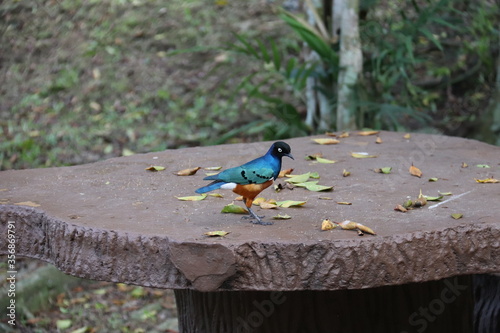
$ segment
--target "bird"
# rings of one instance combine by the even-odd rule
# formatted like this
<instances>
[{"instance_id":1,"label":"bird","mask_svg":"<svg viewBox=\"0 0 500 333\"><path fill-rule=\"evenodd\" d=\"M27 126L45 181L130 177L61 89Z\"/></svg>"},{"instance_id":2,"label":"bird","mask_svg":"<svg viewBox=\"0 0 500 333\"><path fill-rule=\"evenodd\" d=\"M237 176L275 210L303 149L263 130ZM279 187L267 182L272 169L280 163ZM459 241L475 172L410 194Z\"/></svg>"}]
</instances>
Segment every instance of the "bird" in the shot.
<instances>
[{"instance_id":1,"label":"bird","mask_svg":"<svg viewBox=\"0 0 500 333\"><path fill-rule=\"evenodd\" d=\"M249 213L257 221L252 221L253 224L269 225L273 223L263 221L251 208L253 201L257 195L272 184L277 178L280 172L282 163L282 157L286 156L293 159L290 146L286 143L281 141L277 141L272 144L266 154L239 166L227 169L215 175L205 177L204 180L213 180L210 184L200 188L194 192L201 194L218 189L231 189L235 194L241 195Z\"/></svg>"}]
</instances>

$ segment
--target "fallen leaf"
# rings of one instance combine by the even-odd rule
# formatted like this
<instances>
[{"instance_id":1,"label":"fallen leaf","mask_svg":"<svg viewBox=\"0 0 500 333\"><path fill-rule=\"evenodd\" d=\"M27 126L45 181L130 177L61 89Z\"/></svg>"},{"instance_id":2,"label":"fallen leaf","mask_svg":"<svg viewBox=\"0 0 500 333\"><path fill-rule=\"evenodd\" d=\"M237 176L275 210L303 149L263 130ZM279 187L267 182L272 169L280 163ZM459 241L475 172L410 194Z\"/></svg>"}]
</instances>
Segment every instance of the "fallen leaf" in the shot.
<instances>
[{"instance_id":1,"label":"fallen leaf","mask_svg":"<svg viewBox=\"0 0 500 333\"><path fill-rule=\"evenodd\" d=\"M316 160L319 163L332 164L338 162L333 160L323 158L321 157L317 157Z\"/></svg>"},{"instance_id":2,"label":"fallen leaf","mask_svg":"<svg viewBox=\"0 0 500 333\"><path fill-rule=\"evenodd\" d=\"M336 139L330 138L320 138L316 139L311 139L314 141L319 144L324 145L336 144L340 143L340 141Z\"/></svg>"},{"instance_id":3,"label":"fallen leaf","mask_svg":"<svg viewBox=\"0 0 500 333\"><path fill-rule=\"evenodd\" d=\"M477 165L476 166L476 167L481 168L492 168L488 165L484 164L479 164Z\"/></svg>"},{"instance_id":4,"label":"fallen leaf","mask_svg":"<svg viewBox=\"0 0 500 333\"><path fill-rule=\"evenodd\" d=\"M336 226L333 222L328 219L324 219L322 222L321 229L323 231L334 229Z\"/></svg>"},{"instance_id":5,"label":"fallen leaf","mask_svg":"<svg viewBox=\"0 0 500 333\"><path fill-rule=\"evenodd\" d=\"M231 232L221 231L211 231L209 232L205 232L204 235L206 235L210 237L223 237L230 233Z\"/></svg>"},{"instance_id":6,"label":"fallen leaf","mask_svg":"<svg viewBox=\"0 0 500 333\"><path fill-rule=\"evenodd\" d=\"M325 132L325 135L333 137L337 137L337 134L333 132Z\"/></svg>"},{"instance_id":7,"label":"fallen leaf","mask_svg":"<svg viewBox=\"0 0 500 333\"><path fill-rule=\"evenodd\" d=\"M333 200L333 198L327 197L320 197L317 199L324 200Z\"/></svg>"},{"instance_id":8,"label":"fallen leaf","mask_svg":"<svg viewBox=\"0 0 500 333\"><path fill-rule=\"evenodd\" d=\"M220 172L206 172L205 175L207 176L211 176L216 175Z\"/></svg>"},{"instance_id":9,"label":"fallen leaf","mask_svg":"<svg viewBox=\"0 0 500 333\"><path fill-rule=\"evenodd\" d=\"M373 170L377 173L390 174L392 169L392 167L384 167L382 168L375 169Z\"/></svg>"},{"instance_id":10,"label":"fallen leaf","mask_svg":"<svg viewBox=\"0 0 500 333\"><path fill-rule=\"evenodd\" d=\"M371 235L376 235L376 233L370 228L360 223L356 223L357 228L362 231L366 233L373 234Z\"/></svg>"},{"instance_id":11,"label":"fallen leaf","mask_svg":"<svg viewBox=\"0 0 500 333\"><path fill-rule=\"evenodd\" d=\"M192 168L184 169L174 173L175 175L182 176L188 176L196 174L197 171L201 169L201 167L196 167Z\"/></svg>"},{"instance_id":12,"label":"fallen leaf","mask_svg":"<svg viewBox=\"0 0 500 333\"><path fill-rule=\"evenodd\" d=\"M463 168L467 168L468 166L468 164L464 162L463 161L461 167Z\"/></svg>"},{"instance_id":13,"label":"fallen leaf","mask_svg":"<svg viewBox=\"0 0 500 333\"><path fill-rule=\"evenodd\" d=\"M315 160L319 157L321 157L324 155L321 153L314 153L316 154L308 155L304 158L307 160Z\"/></svg>"},{"instance_id":14,"label":"fallen leaf","mask_svg":"<svg viewBox=\"0 0 500 333\"><path fill-rule=\"evenodd\" d=\"M351 221L347 220L339 223L336 223L343 229L348 230L352 230L357 228L356 224L358 223Z\"/></svg>"},{"instance_id":15,"label":"fallen leaf","mask_svg":"<svg viewBox=\"0 0 500 333\"><path fill-rule=\"evenodd\" d=\"M223 198L224 196L222 194L218 193L211 193L207 195L214 197Z\"/></svg>"},{"instance_id":16,"label":"fallen leaf","mask_svg":"<svg viewBox=\"0 0 500 333\"><path fill-rule=\"evenodd\" d=\"M349 132L343 132L337 137L341 138L345 138L349 137Z\"/></svg>"},{"instance_id":17,"label":"fallen leaf","mask_svg":"<svg viewBox=\"0 0 500 333\"><path fill-rule=\"evenodd\" d=\"M500 181L494 178L478 179L474 178L477 183L499 183Z\"/></svg>"},{"instance_id":18,"label":"fallen leaf","mask_svg":"<svg viewBox=\"0 0 500 333\"><path fill-rule=\"evenodd\" d=\"M413 201L410 199L408 199L408 200L404 202L403 207L408 208L413 206Z\"/></svg>"},{"instance_id":19,"label":"fallen leaf","mask_svg":"<svg viewBox=\"0 0 500 333\"><path fill-rule=\"evenodd\" d=\"M15 205L26 206L33 207L37 207L41 206L40 204L30 201L26 201L24 202L14 203Z\"/></svg>"},{"instance_id":20,"label":"fallen leaf","mask_svg":"<svg viewBox=\"0 0 500 333\"><path fill-rule=\"evenodd\" d=\"M375 141L376 144L381 144L383 142L381 138L378 136L377 137Z\"/></svg>"},{"instance_id":21,"label":"fallen leaf","mask_svg":"<svg viewBox=\"0 0 500 333\"><path fill-rule=\"evenodd\" d=\"M225 213L242 214L247 214L248 212L246 209L233 203L232 203L223 207L223 208L221 211L221 213Z\"/></svg>"},{"instance_id":22,"label":"fallen leaf","mask_svg":"<svg viewBox=\"0 0 500 333\"><path fill-rule=\"evenodd\" d=\"M420 189L420 193L418 197L413 203L413 207L421 207L426 205L427 203L427 198L423 195L421 190Z\"/></svg>"},{"instance_id":23,"label":"fallen leaf","mask_svg":"<svg viewBox=\"0 0 500 333\"><path fill-rule=\"evenodd\" d=\"M204 200L207 196L207 194L202 194L198 196L193 196L177 197L177 196L175 197L179 200L186 201L199 201Z\"/></svg>"},{"instance_id":24,"label":"fallen leaf","mask_svg":"<svg viewBox=\"0 0 500 333\"><path fill-rule=\"evenodd\" d=\"M320 177L319 173L317 172L314 172L310 173L310 178L317 179L321 178Z\"/></svg>"},{"instance_id":25,"label":"fallen leaf","mask_svg":"<svg viewBox=\"0 0 500 333\"><path fill-rule=\"evenodd\" d=\"M358 135L362 136L366 136L378 134L381 131L369 130L364 130L366 131L361 131L357 133Z\"/></svg>"},{"instance_id":26,"label":"fallen leaf","mask_svg":"<svg viewBox=\"0 0 500 333\"><path fill-rule=\"evenodd\" d=\"M437 192L442 196L448 196L452 195L452 192Z\"/></svg>"},{"instance_id":27,"label":"fallen leaf","mask_svg":"<svg viewBox=\"0 0 500 333\"><path fill-rule=\"evenodd\" d=\"M438 201L442 199L443 197L444 196L439 196L435 197L431 196L423 196L425 197L427 201Z\"/></svg>"},{"instance_id":28,"label":"fallen leaf","mask_svg":"<svg viewBox=\"0 0 500 333\"><path fill-rule=\"evenodd\" d=\"M422 174L421 170L416 167L412 164L409 169L410 174L412 175L420 178L422 175Z\"/></svg>"},{"instance_id":29,"label":"fallen leaf","mask_svg":"<svg viewBox=\"0 0 500 333\"><path fill-rule=\"evenodd\" d=\"M204 170L209 171L217 171L223 168L221 167L223 166L218 166L214 167L205 167Z\"/></svg>"},{"instance_id":30,"label":"fallen leaf","mask_svg":"<svg viewBox=\"0 0 500 333\"><path fill-rule=\"evenodd\" d=\"M276 203L277 206L285 208L302 206L308 201L301 201L288 200L284 201L281 201Z\"/></svg>"},{"instance_id":31,"label":"fallen leaf","mask_svg":"<svg viewBox=\"0 0 500 333\"><path fill-rule=\"evenodd\" d=\"M282 170L281 171L278 176L278 178L282 178L292 173L294 169L292 168L288 169Z\"/></svg>"},{"instance_id":32,"label":"fallen leaf","mask_svg":"<svg viewBox=\"0 0 500 333\"><path fill-rule=\"evenodd\" d=\"M263 197L258 197L253 200L253 204L259 206L261 203L266 201L267 200Z\"/></svg>"},{"instance_id":33,"label":"fallen leaf","mask_svg":"<svg viewBox=\"0 0 500 333\"><path fill-rule=\"evenodd\" d=\"M351 175L351 172L350 172L345 169L344 168L342 175L343 177L347 177Z\"/></svg>"},{"instance_id":34,"label":"fallen leaf","mask_svg":"<svg viewBox=\"0 0 500 333\"><path fill-rule=\"evenodd\" d=\"M451 217L454 219L459 219L463 217L463 214L459 213L453 213L455 214L451 214Z\"/></svg>"},{"instance_id":35,"label":"fallen leaf","mask_svg":"<svg viewBox=\"0 0 500 333\"><path fill-rule=\"evenodd\" d=\"M151 166L147 168L144 170L156 172L157 171L162 171L166 168L162 166Z\"/></svg>"},{"instance_id":36,"label":"fallen leaf","mask_svg":"<svg viewBox=\"0 0 500 333\"><path fill-rule=\"evenodd\" d=\"M397 205L394 209L394 210L403 212L407 212L408 210L404 207L401 205Z\"/></svg>"},{"instance_id":37,"label":"fallen leaf","mask_svg":"<svg viewBox=\"0 0 500 333\"><path fill-rule=\"evenodd\" d=\"M410 133L406 133L403 137L403 138L408 140L409 139L411 138L411 134Z\"/></svg>"},{"instance_id":38,"label":"fallen leaf","mask_svg":"<svg viewBox=\"0 0 500 333\"><path fill-rule=\"evenodd\" d=\"M357 158L375 158L378 156L374 155L370 155L369 153L365 152L352 152L351 155L352 157Z\"/></svg>"},{"instance_id":39,"label":"fallen leaf","mask_svg":"<svg viewBox=\"0 0 500 333\"><path fill-rule=\"evenodd\" d=\"M294 183L295 186L300 187L304 187L308 190L316 192L323 191L327 191L333 189L333 186L327 186L316 184L319 182L317 181L308 181L310 182L298 183Z\"/></svg>"},{"instance_id":40,"label":"fallen leaf","mask_svg":"<svg viewBox=\"0 0 500 333\"><path fill-rule=\"evenodd\" d=\"M58 330L64 330L72 326L72 320L68 319L61 319L56 321L56 326Z\"/></svg>"},{"instance_id":41,"label":"fallen leaf","mask_svg":"<svg viewBox=\"0 0 500 333\"><path fill-rule=\"evenodd\" d=\"M279 207L274 203L270 203L272 202L265 201L260 203L260 207L264 209L273 209Z\"/></svg>"},{"instance_id":42,"label":"fallen leaf","mask_svg":"<svg viewBox=\"0 0 500 333\"><path fill-rule=\"evenodd\" d=\"M337 204L344 205L352 205L352 203L350 202L337 202Z\"/></svg>"},{"instance_id":43,"label":"fallen leaf","mask_svg":"<svg viewBox=\"0 0 500 333\"><path fill-rule=\"evenodd\" d=\"M310 177L311 173L309 172L307 173L298 175L290 176L289 175L289 179L284 180L287 182L294 183L302 183L307 181Z\"/></svg>"},{"instance_id":44,"label":"fallen leaf","mask_svg":"<svg viewBox=\"0 0 500 333\"><path fill-rule=\"evenodd\" d=\"M287 214L278 214L278 215L271 217L274 219L292 219L290 218L292 217Z\"/></svg>"},{"instance_id":45,"label":"fallen leaf","mask_svg":"<svg viewBox=\"0 0 500 333\"><path fill-rule=\"evenodd\" d=\"M438 180L438 178L434 177L433 178L429 178L429 180L427 181L432 182L437 182Z\"/></svg>"}]
</instances>

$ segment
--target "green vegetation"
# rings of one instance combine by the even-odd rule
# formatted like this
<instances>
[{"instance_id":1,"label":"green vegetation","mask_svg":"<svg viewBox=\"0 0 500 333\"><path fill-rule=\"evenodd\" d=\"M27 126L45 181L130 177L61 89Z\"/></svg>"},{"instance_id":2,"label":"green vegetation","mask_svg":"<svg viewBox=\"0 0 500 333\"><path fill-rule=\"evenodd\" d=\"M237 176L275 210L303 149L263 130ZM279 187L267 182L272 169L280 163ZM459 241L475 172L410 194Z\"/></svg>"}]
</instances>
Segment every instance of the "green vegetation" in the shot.
<instances>
[{"instance_id":1,"label":"green vegetation","mask_svg":"<svg viewBox=\"0 0 500 333\"><path fill-rule=\"evenodd\" d=\"M0 5L1 49L11 50L1 55L0 77L4 83L0 87L0 169L80 164L114 156L188 146L247 140L275 139L310 134L315 128L305 125L306 111L305 81L314 76L321 84L316 89L326 95L334 111L336 101L334 91L337 79L338 43L323 40L280 9L259 1L233 2L116 0L98 1L65 0L58 2L8 1ZM456 0L408 1L402 7L398 1L361 1L360 28L364 61L363 76L357 88L356 126L381 129L430 131L475 138L485 130L482 122L492 118L487 112L495 81L499 33L495 23L500 19L498 4L492 1L464 2ZM305 44L318 52L320 59L313 63L305 63L303 57Z\"/></svg>"}]
</instances>

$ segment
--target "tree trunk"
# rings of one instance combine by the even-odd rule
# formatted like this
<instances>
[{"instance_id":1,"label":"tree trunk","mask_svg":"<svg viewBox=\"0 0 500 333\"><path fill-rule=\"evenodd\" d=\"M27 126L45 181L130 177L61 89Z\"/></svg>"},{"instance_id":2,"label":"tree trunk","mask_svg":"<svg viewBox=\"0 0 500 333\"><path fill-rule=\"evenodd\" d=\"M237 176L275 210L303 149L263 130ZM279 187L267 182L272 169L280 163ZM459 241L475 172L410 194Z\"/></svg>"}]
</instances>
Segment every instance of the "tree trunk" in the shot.
<instances>
[{"instance_id":1,"label":"tree trunk","mask_svg":"<svg viewBox=\"0 0 500 333\"><path fill-rule=\"evenodd\" d=\"M342 131L352 130L356 129L356 124L355 120L356 110L355 87L362 69L362 59L361 44L359 34L359 19L358 15L359 5L359 0L336 0L339 1L345 1L344 6L334 5L334 9L340 6L342 10L340 28L340 69L338 79L337 125L337 130ZM338 13L334 13L333 18L339 17Z\"/></svg>"}]
</instances>

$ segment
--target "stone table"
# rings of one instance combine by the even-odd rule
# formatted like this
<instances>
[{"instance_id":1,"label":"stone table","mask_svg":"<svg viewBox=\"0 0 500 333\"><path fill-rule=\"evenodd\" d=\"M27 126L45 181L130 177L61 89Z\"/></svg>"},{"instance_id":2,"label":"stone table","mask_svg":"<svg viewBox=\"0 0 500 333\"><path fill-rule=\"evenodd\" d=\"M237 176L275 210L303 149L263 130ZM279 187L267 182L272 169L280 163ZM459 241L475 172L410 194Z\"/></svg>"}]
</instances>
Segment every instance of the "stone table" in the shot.
<instances>
[{"instance_id":1,"label":"stone table","mask_svg":"<svg viewBox=\"0 0 500 333\"><path fill-rule=\"evenodd\" d=\"M53 264L65 273L85 278L175 289L181 332L408 332L439 331L468 332L472 330L474 305L481 296L473 292L473 275L500 272L500 184L478 183L474 179L500 178L500 148L471 140L435 135L413 134L407 140L402 133L380 132L381 143L375 143L375 136L350 135L335 145L318 145L308 137L287 140L296 160L284 159L283 168L294 168L294 173L319 172L319 184L334 186L334 192L312 192L302 188L284 189L276 194L271 187L262 193L263 198L279 200L304 200L306 204L299 208L255 209L269 219L278 213L291 215L290 220L276 220L272 226L255 225L235 214L221 214L221 208L236 198L231 191L221 191L223 198L209 196L201 201L180 201L175 197L195 195L194 190L205 184L203 169L191 176L176 176L173 172L190 167L235 166L266 153L270 143L237 144L172 150L117 158L80 166L0 172L0 253L7 254L7 227L15 225L15 254L39 259ZM377 234L360 237L354 230L319 230L324 218L339 222L349 219L371 227ZM418 196L421 189L424 195L438 196L439 192L452 192L440 201L404 213L394 210L395 206ZM315 163L304 158L315 153L322 153L324 158L335 160L334 164ZM225 237L214 238L205 236L205 231L230 231ZM408 168L413 164L423 172L422 178L411 175ZM351 156L352 152L364 152L377 157L359 159ZM373 169L392 166L391 174L375 173ZM145 171L151 165L165 166L165 170L157 172ZM450 216L456 212L464 215L457 221ZM352 174L343 178L343 169Z\"/></svg>"}]
</instances>

